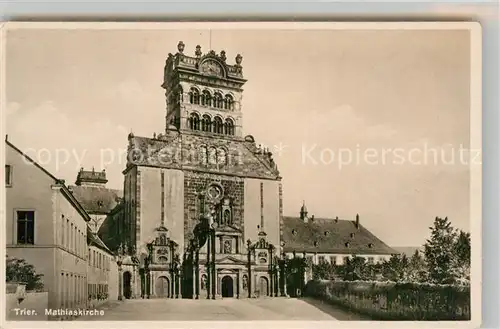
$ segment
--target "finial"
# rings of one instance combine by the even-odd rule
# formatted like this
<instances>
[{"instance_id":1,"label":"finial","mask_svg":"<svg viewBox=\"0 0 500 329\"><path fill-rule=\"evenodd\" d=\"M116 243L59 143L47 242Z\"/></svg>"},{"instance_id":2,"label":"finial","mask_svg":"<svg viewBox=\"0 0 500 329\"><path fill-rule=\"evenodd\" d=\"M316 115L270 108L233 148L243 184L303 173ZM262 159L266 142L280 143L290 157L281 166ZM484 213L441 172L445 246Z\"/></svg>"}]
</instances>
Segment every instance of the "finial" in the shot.
<instances>
[{"instance_id":1,"label":"finial","mask_svg":"<svg viewBox=\"0 0 500 329\"><path fill-rule=\"evenodd\" d=\"M156 133L153 133L153 139L156 139Z\"/></svg>"},{"instance_id":2,"label":"finial","mask_svg":"<svg viewBox=\"0 0 500 329\"><path fill-rule=\"evenodd\" d=\"M201 51L201 47L202 46L198 45L196 47L195 53L196 57L201 57L202 53Z\"/></svg>"},{"instance_id":3,"label":"finial","mask_svg":"<svg viewBox=\"0 0 500 329\"><path fill-rule=\"evenodd\" d=\"M240 66L242 62L243 57L239 54L238 53L235 59L237 65Z\"/></svg>"},{"instance_id":4,"label":"finial","mask_svg":"<svg viewBox=\"0 0 500 329\"><path fill-rule=\"evenodd\" d=\"M95 170L94 167L92 167L92 171L94 174Z\"/></svg>"},{"instance_id":5,"label":"finial","mask_svg":"<svg viewBox=\"0 0 500 329\"><path fill-rule=\"evenodd\" d=\"M177 48L178 48L178 52L182 54L184 50L185 46L186 45L182 42L184 41L179 41Z\"/></svg>"},{"instance_id":6,"label":"finial","mask_svg":"<svg viewBox=\"0 0 500 329\"><path fill-rule=\"evenodd\" d=\"M225 62L227 58L226 55L226 53L223 49L220 54L220 56L221 60Z\"/></svg>"}]
</instances>

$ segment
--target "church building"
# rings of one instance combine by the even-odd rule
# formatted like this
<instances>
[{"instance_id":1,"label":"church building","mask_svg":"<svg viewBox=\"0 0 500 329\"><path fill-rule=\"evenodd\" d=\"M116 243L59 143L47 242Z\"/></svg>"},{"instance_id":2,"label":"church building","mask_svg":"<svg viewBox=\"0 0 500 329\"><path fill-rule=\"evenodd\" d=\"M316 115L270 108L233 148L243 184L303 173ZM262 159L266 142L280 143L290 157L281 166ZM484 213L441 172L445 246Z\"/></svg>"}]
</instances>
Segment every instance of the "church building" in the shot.
<instances>
[{"instance_id":1,"label":"church building","mask_svg":"<svg viewBox=\"0 0 500 329\"><path fill-rule=\"evenodd\" d=\"M223 50L218 55L213 51L203 54L199 45L191 56L184 53L184 43L179 41L177 54L168 54L165 67L163 84L166 100L165 132L151 137L135 136L132 132L128 138L128 160L124 175L123 205L124 221L120 251L127 256L123 264L124 277L123 290L137 296L182 298L251 297L255 295L278 295L277 271L273 271L275 258L279 255L280 229L282 214L281 177L269 151L258 147L253 137L242 135L242 88L246 81L243 76L241 55L237 54L234 64L230 64Z\"/></svg>"}]
</instances>

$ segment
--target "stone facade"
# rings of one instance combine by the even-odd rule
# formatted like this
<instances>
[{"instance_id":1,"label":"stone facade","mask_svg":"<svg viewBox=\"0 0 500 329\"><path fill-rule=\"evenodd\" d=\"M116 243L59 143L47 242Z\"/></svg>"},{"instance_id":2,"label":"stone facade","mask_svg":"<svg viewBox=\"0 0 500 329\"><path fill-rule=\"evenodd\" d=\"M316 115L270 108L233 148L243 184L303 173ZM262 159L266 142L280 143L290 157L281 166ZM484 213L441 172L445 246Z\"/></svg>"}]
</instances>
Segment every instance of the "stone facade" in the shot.
<instances>
[{"instance_id":1,"label":"stone facade","mask_svg":"<svg viewBox=\"0 0 500 329\"><path fill-rule=\"evenodd\" d=\"M197 46L194 58L184 54L184 45L180 43L176 55L170 54L166 62L163 87L166 91L166 128L164 133L154 134L152 138L128 135L128 163L124 172L123 214L124 227L121 248L127 260L122 263L121 273L138 272L136 276L128 274L122 291L140 289L128 294L146 297L199 297L213 298L222 296L241 297L277 294L276 275L270 271L274 257L279 254L281 203L279 172L270 152L256 144L252 136L242 136L242 87L244 83L240 55L236 56L236 64L229 66L224 52L217 54L211 51L204 55ZM217 223L217 228L206 231L208 221Z\"/></svg>"}]
</instances>

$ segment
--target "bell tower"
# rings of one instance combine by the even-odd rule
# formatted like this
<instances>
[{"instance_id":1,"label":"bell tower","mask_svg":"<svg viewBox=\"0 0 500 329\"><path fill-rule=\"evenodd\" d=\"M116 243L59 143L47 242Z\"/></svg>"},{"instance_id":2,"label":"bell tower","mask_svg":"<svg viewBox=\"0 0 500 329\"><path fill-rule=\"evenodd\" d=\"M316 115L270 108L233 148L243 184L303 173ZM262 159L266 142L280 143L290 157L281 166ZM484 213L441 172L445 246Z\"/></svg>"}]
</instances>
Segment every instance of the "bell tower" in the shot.
<instances>
[{"instance_id":1,"label":"bell tower","mask_svg":"<svg viewBox=\"0 0 500 329\"><path fill-rule=\"evenodd\" d=\"M212 50L203 55L200 45L196 46L193 57L184 54L185 46L181 40L177 47L177 53L168 55L164 71L164 80L162 86L165 90L166 102L166 131L175 130L184 133L206 135L213 135L220 138L242 138L242 115L241 106L243 86L246 81L243 77L241 62L243 58L240 54L236 55L234 65L227 64L226 51L222 50L219 54Z\"/></svg>"}]
</instances>

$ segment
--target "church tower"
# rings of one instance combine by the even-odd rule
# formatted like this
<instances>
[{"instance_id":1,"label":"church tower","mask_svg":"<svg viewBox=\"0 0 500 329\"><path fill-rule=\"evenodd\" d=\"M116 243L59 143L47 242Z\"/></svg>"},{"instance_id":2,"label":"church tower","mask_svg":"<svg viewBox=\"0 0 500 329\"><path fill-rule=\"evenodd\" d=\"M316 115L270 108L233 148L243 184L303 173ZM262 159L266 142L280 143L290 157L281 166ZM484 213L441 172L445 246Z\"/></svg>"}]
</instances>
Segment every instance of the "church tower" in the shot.
<instances>
[{"instance_id":1,"label":"church tower","mask_svg":"<svg viewBox=\"0 0 500 329\"><path fill-rule=\"evenodd\" d=\"M196 46L192 56L185 54L185 46L182 41L177 44L177 53L168 55L164 69L162 88L166 97L166 131L149 137L129 135L127 165L124 171L124 232L122 242L138 262L145 293L161 296L166 292L197 297L251 297L258 291L264 295L272 296L277 293L276 273L270 274L279 251L282 228L282 194L281 177L269 149L256 144L254 137L250 135L242 136L242 87L247 82L243 77L242 56L236 53L233 65L227 60L225 51L202 53L201 46ZM147 280L150 271L153 283Z\"/></svg>"},{"instance_id":2,"label":"church tower","mask_svg":"<svg viewBox=\"0 0 500 329\"><path fill-rule=\"evenodd\" d=\"M234 65L228 64L224 49L218 54L211 49L207 54L203 54L200 45L197 46L192 57L184 53L185 46L182 41L177 46L178 52L174 55L169 53L164 70L164 80L162 86L165 90L166 102L166 130L173 129L188 133L196 133L200 132L217 137L227 138L242 137L242 113L241 109L242 87L246 81L243 77L241 64L243 59L240 54L236 55Z\"/></svg>"}]
</instances>

